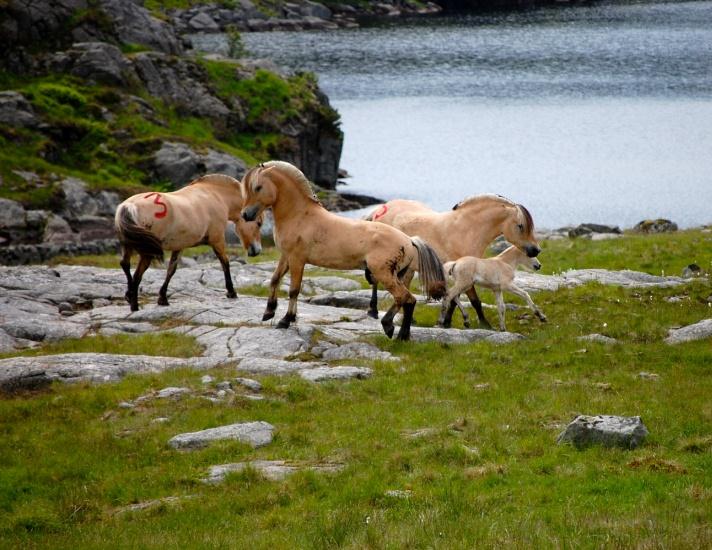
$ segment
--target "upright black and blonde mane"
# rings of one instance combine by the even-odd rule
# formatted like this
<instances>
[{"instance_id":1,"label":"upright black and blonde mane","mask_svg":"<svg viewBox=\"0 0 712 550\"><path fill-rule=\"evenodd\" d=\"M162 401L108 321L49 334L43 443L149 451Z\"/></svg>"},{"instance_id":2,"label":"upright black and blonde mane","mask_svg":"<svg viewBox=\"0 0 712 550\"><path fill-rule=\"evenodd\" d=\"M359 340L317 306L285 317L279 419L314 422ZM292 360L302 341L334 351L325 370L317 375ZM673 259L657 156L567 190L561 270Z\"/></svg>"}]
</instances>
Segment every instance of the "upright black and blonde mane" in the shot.
<instances>
[{"instance_id":1,"label":"upright black and blonde mane","mask_svg":"<svg viewBox=\"0 0 712 550\"><path fill-rule=\"evenodd\" d=\"M296 187L300 190L304 197L312 201L317 204L322 205L316 196L311 184L304 174L296 167L288 162L280 161L270 161L261 164L249 170L245 176L244 181L248 182L253 190L261 171L272 168L276 169L284 173L296 183ZM254 177L256 174L257 178Z\"/></svg>"},{"instance_id":2,"label":"upright black and blonde mane","mask_svg":"<svg viewBox=\"0 0 712 550\"><path fill-rule=\"evenodd\" d=\"M473 206L481 202L492 201L498 202L508 206L516 207L522 219L525 233L533 232L534 228L533 218L527 208L520 204L514 202L500 195L492 194L483 194L466 198L455 205L451 210L457 210L466 207Z\"/></svg>"}]
</instances>

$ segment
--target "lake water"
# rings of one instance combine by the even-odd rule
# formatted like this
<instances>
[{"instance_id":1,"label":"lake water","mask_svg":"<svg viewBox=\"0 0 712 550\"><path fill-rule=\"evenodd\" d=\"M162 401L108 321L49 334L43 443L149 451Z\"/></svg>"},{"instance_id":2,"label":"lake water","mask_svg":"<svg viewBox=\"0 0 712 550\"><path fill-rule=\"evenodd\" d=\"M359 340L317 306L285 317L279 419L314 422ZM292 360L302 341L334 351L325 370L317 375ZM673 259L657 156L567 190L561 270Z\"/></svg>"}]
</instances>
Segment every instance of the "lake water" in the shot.
<instances>
[{"instance_id":1,"label":"lake water","mask_svg":"<svg viewBox=\"0 0 712 550\"><path fill-rule=\"evenodd\" d=\"M245 33L243 39L252 56L272 58L280 66L313 70L341 116L345 139L341 165L353 176L345 190L388 198L413 198L443 211L469 195L490 192L502 194L529 207L538 226L551 228L583 222L608 223L628 227L647 217L666 217L685 227L712 223L712 1L626 4L545 8L520 12L406 20L360 29L323 32ZM222 36L203 38L203 47L219 49Z\"/></svg>"}]
</instances>

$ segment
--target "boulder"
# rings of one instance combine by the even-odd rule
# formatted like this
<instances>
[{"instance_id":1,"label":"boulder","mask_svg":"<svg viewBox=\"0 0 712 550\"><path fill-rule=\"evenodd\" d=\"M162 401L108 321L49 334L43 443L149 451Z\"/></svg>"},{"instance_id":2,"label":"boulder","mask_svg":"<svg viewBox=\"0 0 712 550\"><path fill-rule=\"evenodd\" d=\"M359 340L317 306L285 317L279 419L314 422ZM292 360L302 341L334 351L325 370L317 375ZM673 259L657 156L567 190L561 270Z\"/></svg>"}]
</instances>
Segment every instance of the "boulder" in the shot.
<instances>
[{"instance_id":1,"label":"boulder","mask_svg":"<svg viewBox=\"0 0 712 550\"><path fill-rule=\"evenodd\" d=\"M9 229L21 229L26 227L27 223L25 209L20 203L9 199L0 198L0 232Z\"/></svg>"},{"instance_id":2,"label":"boulder","mask_svg":"<svg viewBox=\"0 0 712 550\"><path fill-rule=\"evenodd\" d=\"M27 128L33 128L37 126L39 122L30 103L25 98L22 94L14 91L2 91L0 94L0 124L14 127Z\"/></svg>"},{"instance_id":3,"label":"boulder","mask_svg":"<svg viewBox=\"0 0 712 550\"><path fill-rule=\"evenodd\" d=\"M274 426L264 421L256 421L258 422L239 423L207 429L202 431L179 434L169 440L168 444L175 449L190 450L201 448L214 441L221 440L234 440L249 444L255 448L263 446L271 443L273 436Z\"/></svg>"},{"instance_id":4,"label":"boulder","mask_svg":"<svg viewBox=\"0 0 712 550\"><path fill-rule=\"evenodd\" d=\"M362 342L353 342L327 349L322 353L322 359L329 361L333 360L354 359L383 360L387 360L395 358L388 352L382 351L373 345Z\"/></svg>"},{"instance_id":5,"label":"boulder","mask_svg":"<svg viewBox=\"0 0 712 550\"><path fill-rule=\"evenodd\" d=\"M188 27L191 32L220 32L220 27L210 15L204 12L200 12L191 18L188 22Z\"/></svg>"},{"instance_id":6,"label":"boulder","mask_svg":"<svg viewBox=\"0 0 712 550\"><path fill-rule=\"evenodd\" d=\"M594 234L623 234L619 227L615 226L609 226L592 223L585 223L569 230L568 234L570 238L574 238L584 236L590 237Z\"/></svg>"},{"instance_id":7,"label":"boulder","mask_svg":"<svg viewBox=\"0 0 712 550\"><path fill-rule=\"evenodd\" d=\"M700 266L694 263L692 263L685 267L682 271L681 276L686 279L700 277L704 274Z\"/></svg>"},{"instance_id":8,"label":"boulder","mask_svg":"<svg viewBox=\"0 0 712 550\"><path fill-rule=\"evenodd\" d=\"M55 214L50 214L46 224L43 236L43 242L48 244L67 243L74 243L79 241L79 237L72 229L68 222L62 217Z\"/></svg>"},{"instance_id":9,"label":"boulder","mask_svg":"<svg viewBox=\"0 0 712 550\"><path fill-rule=\"evenodd\" d=\"M209 149L207 154L200 159L204 167L205 173L219 173L228 175L240 180L244 175L247 169L245 162L240 159L229 154Z\"/></svg>"},{"instance_id":10,"label":"boulder","mask_svg":"<svg viewBox=\"0 0 712 550\"><path fill-rule=\"evenodd\" d=\"M77 219L81 216L94 216L98 214L99 209L97 203L94 199L87 191L87 185L83 180L72 177L67 177L59 184L64 197L64 208L61 214L68 219Z\"/></svg>"},{"instance_id":11,"label":"boulder","mask_svg":"<svg viewBox=\"0 0 712 550\"><path fill-rule=\"evenodd\" d=\"M187 145L183 143L169 142L164 142L161 147L154 155L154 169L158 177L162 180L170 181L176 188L181 187L190 182L199 171L200 159L198 155Z\"/></svg>"},{"instance_id":12,"label":"boulder","mask_svg":"<svg viewBox=\"0 0 712 550\"><path fill-rule=\"evenodd\" d=\"M712 337L712 319L708 319L702 320L694 324L675 329L670 329L667 337L664 341L668 344L678 344L686 342L704 339Z\"/></svg>"},{"instance_id":13,"label":"boulder","mask_svg":"<svg viewBox=\"0 0 712 550\"><path fill-rule=\"evenodd\" d=\"M639 416L627 417L604 415L591 416L579 415L571 422L557 438L557 444L570 443L579 448L585 447L592 444L598 444L608 447L620 447L628 449L633 449L643 443L649 432Z\"/></svg>"},{"instance_id":14,"label":"boulder","mask_svg":"<svg viewBox=\"0 0 712 550\"><path fill-rule=\"evenodd\" d=\"M329 8L320 3L307 0L300 4L299 11L302 16L319 18L325 20L331 19L332 13Z\"/></svg>"},{"instance_id":15,"label":"boulder","mask_svg":"<svg viewBox=\"0 0 712 550\"><path fill-rule=\"evenodd\" d=\"M659 219L644 220L635 225L633 229L634 231L642 233L657 233L674 232L678 230L677 224L667 219L657 218Z\"/></svg>"},{"instance_id":16,"label":"boulder","mask_svg":"<svg viewBox=\"0 0 712 550\"><path fill-rule=\"evenodd\" d=\"M131 66L125 58L119 48L105 42L84 42L73 44L71 49L63 53L70 64L69 72L74 76L100 83L112 85L123 86L130 82L131 76L135 78L135 74Z\"/></svg>"},{"instance_id":17,"label":"boulder","mask_svg":"<svg viewBox=\"0 0 712 550\"><path fill-rule=\"evenodd\" d=\"M595 333L586 335L580 336L576 339L580 341L599 343L604 344L613 344L618 343L616 339L601 334Z\"/></svg>"},{"instance_id":18,"label":"boulder","mask_svg":"<svg viewBox=\"0 0 712 550\"><path fill-rule=\"evenodd\" d=\"M258 471L265 479L272 481L280 481L284 479L288 476L300 470L308 470L318 472L324 472L328 473L337 472L343 469L343 465L339 464L307 464L295 462L288 462L281 460L256 460L248 462L234 463L211 466L208 473L208 477L203 480L206 483L214 484L224 481L228 474L241 472L247 469Z\"/></svg>"},{"instance_id":19,"label":"boulder","mask_svg":"<svg viewBox=\"0 0 712 550\"><path fill-rule=\"evenodd\" d=\"M341 380L354 378L361 379L370 377L372 373L372 369L365 367L343 366L332 367L324 366L320 366L312 368L300 370L299 375L304 379L313 382L317 382L335 380Z\"/></svg>"}]
</instances>

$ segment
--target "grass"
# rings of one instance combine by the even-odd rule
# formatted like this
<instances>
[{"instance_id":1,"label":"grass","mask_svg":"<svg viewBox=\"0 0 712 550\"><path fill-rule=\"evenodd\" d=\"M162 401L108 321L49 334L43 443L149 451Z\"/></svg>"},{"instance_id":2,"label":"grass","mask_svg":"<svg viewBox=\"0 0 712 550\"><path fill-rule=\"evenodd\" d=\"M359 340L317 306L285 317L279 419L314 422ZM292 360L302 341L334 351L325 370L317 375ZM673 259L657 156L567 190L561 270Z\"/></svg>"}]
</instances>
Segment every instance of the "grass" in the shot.
<instances>
[{"instance_id":1,"label":"grass","mask_svg":"<svg viewBox=\"0 0 712 550\"><path fill-rule=\"evenodd\" d=\"M402 343L377 336L374 342L401 358L400 362L371 362L375 374L368 380L312 385L296 377L262 377L264 401L233 400L220 406L201 399L203 371L179 370L127 379L114 385L54 385L45 393L0 397L0 547L102 548L110 547L345 548L703 548L712 545L712 371L710 340L670 346L661 342L668 328L712 317L708 300L712 289L709 278L676 288L640 290L589 285L533 296L550 320L545 325L523 311L507 312L509 327L528 336L525 341L504 346L482 343L459 345ZM633 269L650 262L649 272L675 273L693 260L705 268L710 258L709 234L693 231L659 237L628 236L612 242L547 242L541 262L554 272L570 267L617 267L622 256ZM643 447L630 451L592 447L582 450L554 444L557 433L577 414L640 415L651 433ZM220 443L192 453L173 452L165 442L175 434L234 422L264 419L277 427L272 444L256 450L238 443ZM345 463L344 471L331 475L300 472L282 482L268 482L252 471L230 476L222 485L206 486L200 480L210 465L256 459ZM176 401L153 400L133 409L119 409L116 404L167 386L188 386L196 395ZM170 496L192 497L139 512L115 513L124 505ZM126 353L144 353L158 344L129 337L115 344ZM579 341L575 337L594 332L611 335L621 342L611 346ZM435 308L417 307L419 325L433 324ZM218 381L237 375L231 367L208 370ZM417 439L404 435L423 427L431 431ZM640 371L656 372L660 380L639 379ZM389 490L409 491L407 499L388 495ZM171 354L180 347L172 342L163 349ZM156 417L169 417L168 423L152 423ZM89 347L100 340L84 340Z\"/></svg>"}]
</instances>

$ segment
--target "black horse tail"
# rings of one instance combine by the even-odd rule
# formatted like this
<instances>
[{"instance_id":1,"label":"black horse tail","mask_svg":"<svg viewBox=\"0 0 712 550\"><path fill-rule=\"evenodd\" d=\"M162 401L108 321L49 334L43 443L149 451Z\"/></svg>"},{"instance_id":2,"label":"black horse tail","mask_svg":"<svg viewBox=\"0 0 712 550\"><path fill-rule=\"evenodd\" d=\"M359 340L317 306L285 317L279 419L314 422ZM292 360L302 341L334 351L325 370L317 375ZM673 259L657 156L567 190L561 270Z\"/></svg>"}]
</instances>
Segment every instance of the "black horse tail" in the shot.
<instances>
[{"instance_id":1,"label":"black horse tail","mask_svg":"<svg viewBox=\"0 0 712 550\"><path fill-rule=\"evenodd\" d=\"M119 241L123 247L138 252L141 256L150 258L152 261L163 262L164 258L164 253L161 242L156 236L146 229L137 224L133 214L134 209L125 204L119 205L115 219L115 227Z\"/></svg>"},{"instance_id":2,"label":"black horse tail","mask_svg":"<svg viewBox=\"0 0 712 550\"><path fill-rule=\"evenodd\" d=\"M446 278L443 265L433 248L418 237L413 237L412 242L418 251L418 270L422 288L426 293L428 298L439 299L443 297L447 291Z\"/></svg>"}]
</instances>

